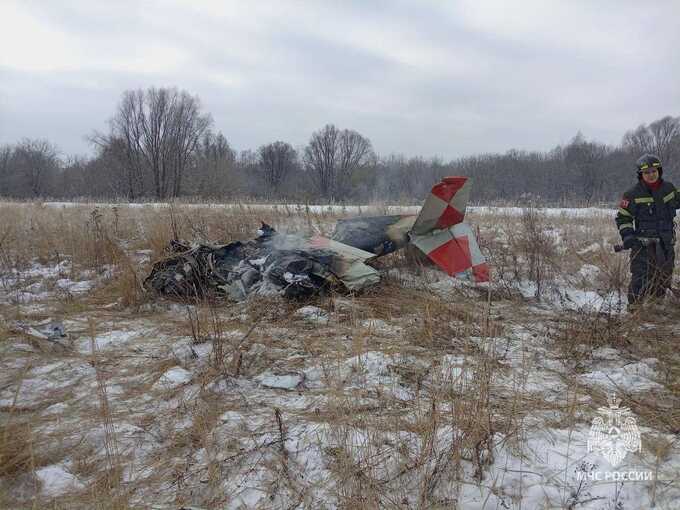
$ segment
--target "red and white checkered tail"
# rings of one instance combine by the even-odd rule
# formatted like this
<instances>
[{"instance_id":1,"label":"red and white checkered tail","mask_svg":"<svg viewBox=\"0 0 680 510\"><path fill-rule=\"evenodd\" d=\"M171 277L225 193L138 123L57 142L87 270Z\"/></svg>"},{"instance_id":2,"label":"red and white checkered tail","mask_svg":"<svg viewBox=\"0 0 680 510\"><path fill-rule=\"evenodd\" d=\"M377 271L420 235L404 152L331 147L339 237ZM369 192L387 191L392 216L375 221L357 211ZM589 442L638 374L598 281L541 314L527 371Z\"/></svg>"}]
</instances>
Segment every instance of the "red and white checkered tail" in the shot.
<instances>
[{"instance_id":1,"label":"red and white checkered tail","mask_svg":"<svg viewBox=\"0 0 680 510\"><path fill-rule=\"evenodd\" d=\"M438 184L434 186L410 232L410 241L450 276L469 276L477 282L489 281L489 268L482 254L473 231L463 220L470 190L470 180L465 177L446 177Z\"/></svg>"},{"instance_id":2,"label":"red and white checkered tail","mask_svg":"<svg viewBox=\"0 0 680 510\"><path fill-rule=\"evenodd\" d=\"M433 187L421 210L411 230L414 234L421 235L435 229L444 229L459 223L463 221L471 187L471 180L466 177L446 177Z\"/></svg>"}]
</instances>

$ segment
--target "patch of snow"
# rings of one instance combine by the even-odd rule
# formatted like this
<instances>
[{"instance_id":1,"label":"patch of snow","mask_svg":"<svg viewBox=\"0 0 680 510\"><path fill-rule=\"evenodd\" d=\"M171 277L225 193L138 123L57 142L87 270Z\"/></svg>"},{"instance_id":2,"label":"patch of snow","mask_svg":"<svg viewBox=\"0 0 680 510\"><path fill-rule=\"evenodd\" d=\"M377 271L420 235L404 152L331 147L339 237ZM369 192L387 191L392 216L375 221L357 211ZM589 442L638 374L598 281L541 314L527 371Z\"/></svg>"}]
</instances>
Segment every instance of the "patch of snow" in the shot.
<instances>
[{"instance_id":1,"label":"patch of snow","mask_svg":"<svg viewBox=\"0 0 680 510\"><path fill-rule=\"evenodd\" d=\"M305 376L305 385L309 388L321 388L325 386L324 382L325 372L322 366L315 365L314 367L306 368L303 372Z\"/></svg>"},{"instance_id":2,"label":"patch of snow","mask_svg":"<svg viewBox=\"0 0 680 510\"><path fill-rule=\"evenodd\" d=\"M94 285L92 281L82 281L76 282L70 279L64 278L65 279L60 279L55 282L56 287L60 289L65 290L72 293L82 293L90 290Z\"/></svg>"},{"instance_id":3,"label":"patch of snow","mask_svg":"<svg viewBox=\"0 0 680 510\"><path fill-rule=\"evenodd\" d=\"M217 394L227 396L233 396L235 390L239 390L244 385L252 386L252 381L244 381L243 379L223 378L218 378L207 385L206 389Z\"/></svg>"},{"instance_id":4,"label":"patch of snow","mask_svg":"<svg viewBox=\"0 0 680 510\"><path fill-rule=\"evenodd\" d=\"M578 270L578 275L582 277L585 281L593 282L601 273L600 268L594 265L590 264L585 264Z\"/></svg>"},{"instance_id":5,"label":"patch of snow","mask_svg":"<svg viewBox=\"0 0 680 510\"><path fill-rule=\"evenodd\" d=\"M370 351L350 358L344 362L344 365L339 372L345 381L350 381L359 387L380 387L384 390L396 395L400 391L396 388L401 378L390 370L390 365L397 365L399 360L380 351ZM398 398L408 398L403 395L399 395Z\"/></svg>"},{"instance_id":6,"label":"patch of snow","mask_svg":"<svg viewBox=\"0 0 680 510\"><path fill-rule=\"evenodd\" d=\"M370 318L372 319L367 319L361 322L361 326L371 331L386 334L393 333L399 331L401 328L397 326L393 326L388 324L384 321L380 319Z\"/></svg>"},{"instance_id":7,"label":"patch of snow","mask_svg":"<svg viewBox=\"0 0 680 510\"><path fill-rule=\"evenodd\" d=\"M600 347L600 348L593 350L591 356L593 360L617 361L621 359L621 356L618 350L610 347Z\"/></svg>"},{"instance_id":8,"label":"patch of snow","mask_svg":"<svg viewBox=\"0 0 680 510\"><path fill-rule=\"evenodd\" d=\"M33 293L38 293L43 290L44 286L43 282L37 282L32 284L25 287L24 288L25 291Z\"/></svg>"},{"instance_id":9,"label":"patch of snow","mask_svg":"<svg viewBox=\"0 0 680 510\"><path fill-rule=\"evenodd\" d=\"M255 381L259 382L262 386L275 389L279 389L292 390L298 387L304 380L304 375L299 373L275 374L268 372L266 372L256 377L255 376Z\"/></svg>"},{"instance_id":10,"label":"patch of snow","mask_svg":"<svg viewBox=\"0 0 680 510\"><path fill-rule=\"evenodd\" d=\"M106 392L108 397L117 397L125 393L125 390L121 385L117 384L107 384L106 387Z\"/></svg>"},{"instance_id":11,"label":"patch of snow","mask_svg":"<svg viewBox=\"0 0 680 510\"><path fill-rule=\"evenodd\" d=\"M243 419L243 415L241 413L234 411L226 411L220 416L220 420L224 422L239 422Z\"/></svg>"},{"instance_id":12,"label":"patch of snow","mask_svg":"<svg viewBox=\"0 0 680 510\"><path fill-rule=\"evenodd\" d=\"M650 390L657 390L663 388L662 386L653 380L658 377L653 368L641 361L639 362L631 363L621 367L616 367L609 369L604 368L595 370L581 375L580 378L585 384L596 386L609 390L615 390L620 389L629 392L638 392Z\"/></svg>"},{"instance_id":13,"label":"patch of snow","mask_svg":"<svg viewBox=\"0 0 680 510\"><path fill-rule=\"evenodd\" d=\"M255 508L260 507L259 503L267 498L264 490L257 488L248 487L240 490L242 491L235 495L224 508L227 510L240 510L244 508Z\"/></svg>"},{"instance_id":14,"label":"patch of snow","mask_svg":"<svg viewBox=\"0 0 680 510\"><path fill-rule=\"evenodd\" d=\"M60 402L50 406L44 410L44 413L49 414L61 414L67 409L67 405L61 402Z\"/></svg>"},{"instance_id":15,"label":"patch of snow","mask_svg":"<svg viewBox=\"0 0 680 510\"><path fill-rule=\"evenodd\" d=\"M176 359L183 363L189 363L193 358L204 359L207 359L212 352L213 348L212 342L208 341L196 344L191 338L184 337L177 345L171 345L170 350Z\"/></svg>"},{"instance_id":16,"label":"patch of snow","mask_svg":"<svg viewBox=\"0 0 680 510\"><path fill-rule=\"evenodd\" d=\"M590 207L582 208L550 208L538 207L534 209L538 216L543 217L572 218L614 217L616 213L616 209ZM491 214L513 216L522 216L527 208L512 207L467 206L466 211L474 214L487 215Z\"/></svg>"},{"instance_id":17,"label":"patch of snow","mask_svg":"<svg viewBox=\"0 0 680 510\"><path fill-rule=\"evenodd\" d=\"M562 296L564 308L569 309L579 310L584 308L598 310L602 308L604 301L602 297L597 293L593 291L589 291L574 289L564 288Z\"/></svg>"},{"instance_id":18,"label":"patch of snow","mask_svg":"<svg viewBox=\"0 0 680 510\"><path fill-rule=\"evenodd\" d=\"M203 358L207 357L212 353L213 347L212 343L208 342L204 342L204 343L192 345L193 351L197 354L199 358Z\"/></svg>"},{"instance_id":19,"label":"patch of snow","mask_svg":"<svg viewBox=\"0 0 680 510\"><path fill-rule=\"evenodd\" d=\"M441 378L448 383L453 383L458 382L463 375L465 380L471 380L473 375L471 370L465 367L466 362L465 357L454 355L445 355L441 360L440 369L439 373Z\"/></svg>"},{"instance_id":20,"label":"patch of snow","mask_svg":"<svg viewBox=\"0 0 680 510\"><path fill-rule=\"evenodd\" d=\"M566 393L567 387L559 376L536 370L530 370L520 375L516 381L516 387L521 388L523 392L540 393L546 401L552 401L551 395L556 394L558 399L562 400L565 393Z\"/></svg>"},{"instance_id":21,"label":"patch of snow","mask_svg":"<svg viewBox=\"0 0 680 510\"><path fill-rule=\"evenodd\" d=\"M187 203L180 206L189 209L220 209L252 212L291 211L300 213L309 212L315 214L332 214L365 215L418 214L422 207L418 205L407 206L399 205L323 205L293 204L277 204L209 203L203 204ZM614 217L617 209L598 207L570 208L536 207L535 212L541 216L564 218L583 218ZM159 209L178 206L174 204L158 202L146 203L138 203L130 202L122 203L100 202L42 202L43 207L60 208L90 208L95 207L102 208L106 207L127 208ZM466 212L475 215L487 215L491 214L507 216L521 216L527 208L516 207L468 206ZM24 205L18 202L17 206Z\"/></svg>"},{"instance_id":22,"label":"patch of snow","mask_svg":"<svg viewBox=\"0 0 680 510\"><path fill-rule=\"evenodd\" d=\"M543 304L555 309L576 310L585 310L607 312L615 313L624 310L627 302L625 295L620 295L616 292L612 292L605 295L601 295L594 291L578 289L564 284L559 286L546 285L542 290L540 298ZM526 299L535 299L538 286L534 282L525 280L516 284L517 289Z\"/></svg>"},{"instance_id":23,"label":"patch of snow","mask_svg":"<svg viewBox=\"0 0 680 510\"><path fill-rule=\"evenodd\" d=\"M106 333L98 334L95 339L95 345L98 350L106 349L112 347L117 347L125 344L140 333L136 331L115 330ZM90 338L81 339L78 345L78 349L80 353L87 354L91 354L91 342Z\"/></svg>"},{"instance_id":24,"label":"patch of snow","mask_svg":"<svg viewBox=\"0 0 680 510\"><path fill-rule=\"evenodd\" d=\"M52 266L47 266L36 263L29 269L22 271L18 271L15 273L22 277L53 278L66 273L71 270L71 262L66 260Z\"/></svg>"},{"instance_id":25,"label":"patch of snow","mask_svg":"<svg viewBox=\"0 0 680 510\"><path fill-rule=\"evenodd\" d=\"M577 254L582 255L584 255L598 251L601 247L599 243L593 243L588 246L577 251Z\"/></svg>"},{"instance_id":26,"label":"patch of snow","mask_svg":"<svg viewBox=\"0 0 680 510\"><path fill-rule=\"evenodd\" d=\"M165 390L177 388L190 382L193 375L190 371L177 366L168 370L162 375L154 386L154 388L165 389Z\"/></svg>"},{"instance_id":27,"label":"patch of snow","mask_svg":"<svg viewBox=\"0 0 680 510\"><path fill-rule=\"evenodd\" d=\"M44 374L22 380L21 387L17 399L17 405L34 405L49 397L51 394L67 388L78 383L79 379L77 372L62 370L55 372L53 371L48 374ZM0 393L0 405L8 406L12 404L16 387L9 386Z\"/></svg>"},{"instance_id":28,"label":"patch of snow","mask_svg":"<svg viewBox=\"0 0 680 510\"><path fill-rule=\"evenodd\" d=\"M541 366L546 369L558 372L564 372L565 368L564 362L560 361L561 360L546 358L540 360Z\"/></svg>"},{"instance_id":29,"label":"patch of snow","mask_svg":"<svg viewBox=\"0 0 680 510\"><path fill-rule=\"evenodd\" d=\"M3 302L21 304L28 304L32 303L36 301L41 301L49 298L50 296L49 292L44 292L34 293L22 291L14 291L6 294L1 300Z\"/></svg>"},{"instance_id":30,"label":"patch of snow","mask_svg":"<svg viewBox=\"0 0 680 510\"><path fill-rule=\"evenodd\" d=\"M381 385L391 385L397 381L390 372L389 365L397 363L390 356L378 351L369 351L339 362L331 361L327 364L321 365L317 364L305 369L303 373L305 378L304 383L307 388L320 388L325 386L327 382L334 385L337 380L345 382L355 378L360 379L361 384L370 386Z\"/></svg>"},{"instance_id":31,"label":"patch of snow","mask_svg":"<svg viewBox=\"0 0 680 510\"><path fill-rule=\"evenodd\" d=\"M329 319L328 313L324 310L315 306L310 305L300 308L295 311L293 315L306 321L314 323L327 323Z\"/></svg>"},{"instance_id":32,"label":"patch of snow","mask_svg":"<svg viewBox=\"0 0 680 510\"><path fill-rule=\"evenodd\" d=\"M63 493L69 490L78 490L84 487L82 483L75 476L65 469L64 464L57 464L37 469L36 474L37 478L41 481L42 493L48 496L55 496Z\"/></svg>"},{"instance_id":33,"label":"patch of snow","mask_svg":"<svg viewBox=\"0 0 680 510\"><path fill-rule=\"evenodd\" d=\"M346 366L354 370L357 370L373 376L388 375L388 366L389 358L383 352L377 351L369 351L348 359L345 363Z\"/></svg>"},{"instance_id":34,"label":"patch of snow","mask_svg":"<svg viewBox=\"0 0 680 510\"><path fill-rule=\"evenodd\" d=\"M65 363L58 362L50 364L40 367L34 368L29 372L33 375L45 375L51 372L56 370L65 368Z\"/></svg>"}]
</instances>

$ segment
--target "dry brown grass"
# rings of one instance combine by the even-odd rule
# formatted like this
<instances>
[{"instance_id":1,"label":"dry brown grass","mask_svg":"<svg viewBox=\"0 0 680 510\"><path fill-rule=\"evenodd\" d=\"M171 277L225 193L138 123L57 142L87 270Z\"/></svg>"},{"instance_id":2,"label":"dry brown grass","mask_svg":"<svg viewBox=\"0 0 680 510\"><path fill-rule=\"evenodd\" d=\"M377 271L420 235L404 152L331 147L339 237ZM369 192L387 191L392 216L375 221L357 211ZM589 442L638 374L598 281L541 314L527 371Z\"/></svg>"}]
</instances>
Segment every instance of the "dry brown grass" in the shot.
<instances>
[{"instance_id":1,"label":"dry brown grass","mask_svg":"<svg viewBox=\"0 0 680 510\"><path fill-rule=\"evenodd\" d=\"M617 234L606 218L549 218L528 210L524 217L472 216L493 269L494 283L489 289L439 285L441 278L421 257L399 252L381 262L389 273L379 285L355 295L332 294L297 303L264 296L237 305L223 302L173 303L148 297L140 283L171 238L224 242L251 237L261 220L293 230L329 232L338 213L285 206L272 211L175 206L164 208L89 207L54 209L35 204L0 205L0 217L9 220L0 227L0 276L41 264L68 262L61 276L77 280L88 270L109 273L90 294L63 293L45 300L46 310L32 310L19 303L1 304L0 346L19 341L5 326L12 320L38 321L56 316L81 325L71 329L71 345L129 321L146 321L154 330L124 351L61 352L42 347L26 352L12 351L6 362L21 362L25 372L60 360L94 368L93 405L75 401L72 388L55 394L72 404L68 418L103 430L103 451L83 438L73 443L74 429L55 428L41 412L48 403L0 408L0 493L0 506L67 508L139 508L161 501L177 508L184 503L219 509L255 485L268 497L259 507L324 507L323 494L342 508L457 508L459 495L470 485L504 498L502 482L490 476L496 453L501 447L530 459L526 438L540 427L575 429L587 425L591 411L607 402L604 393L577 382L598 348L613 347L629 361L657 358L656 372L665 391L654 394L621 394L643 425L659 432L644 443L660 467L679 446L662 434L677 434L680 429L680 374L677 349L677 313L666 312L649 328L649 317L625 316L615 312L567 311L550 308L551 290L566 283L595 292L621 292L626 288L626 257L610 253ZM506 377L514 371L529 374L539 363L520 347L521 354L511 353L510 340L519 329L542 341L552 357L572 370L562 377L569 390L562 400L550 401L527 389L521 377L508 386ZM281 394L310 400L304 406L287 408L252 382L262 372L298 374L312 363L320 366L320 384ZM41 497L35 470L72 458L71 471L86 482L86 488L53 499ZM303 427L318 427L308 448L317 453L329 479L317 480L291 449ZM137 467L136 452L116 431L115 424L130 423L153 436L159 446ZM192 369L195 390L188 398L181 389L162 390L155 386L161 375L174 366ZM211 345L206 361L186 361L162 344L182 338L194 347ZM389 360L384 371L391 385L372 385L367 355L378 352ZM309 303L328 312L329 322L311 323L293 315L296 309ZM13 367L1 382L21 394L22 372ZM532 281L541 302L522 297L521 284ZM575 277L585 263L600 269L594 280ZM152 469L148 476L128 481L124 474L133 467ZM250 418L241 424L226 423L220 416L231 411ZM12 284L11 293L43 278L27 277ZM140 402L152 394L152 411L139 411ZM444 372L448 357L462 360L455 370ZM550 417L540 424L531 418L542 413ZM579 507L565 495L563 507ZM125 388L121 396L109 391L117 386Z\"/></svg>"}]
</instances>

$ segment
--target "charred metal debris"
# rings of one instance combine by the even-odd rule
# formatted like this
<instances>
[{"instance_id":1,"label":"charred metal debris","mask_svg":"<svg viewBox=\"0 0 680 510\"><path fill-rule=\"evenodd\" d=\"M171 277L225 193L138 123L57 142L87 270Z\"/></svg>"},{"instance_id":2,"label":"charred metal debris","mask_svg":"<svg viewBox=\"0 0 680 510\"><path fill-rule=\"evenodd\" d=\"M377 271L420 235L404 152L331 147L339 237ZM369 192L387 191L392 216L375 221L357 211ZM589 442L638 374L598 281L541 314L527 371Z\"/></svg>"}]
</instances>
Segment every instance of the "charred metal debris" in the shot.
<instances>
[{"instance_id":1,"label":"charred metal debris","mask_svg":"<svg viewBox=\"0 0 680 510\"><path fill-rule=\"evenodd\" d=\"M479 283L489 281L489 269L472 229L463 221L472 182L466 177L445 177L433 187L418 215L399 215L342 219L337 222L334 234L329 238L315 236L310 238L279 233L264 223L253 240L216 246L206 245L193 246L179 241L171 242L168 257L156 263L144 283L146 288L161 294L182 298L204 297L210 294L221 294L238 302L253 294L279 294L292 298L309 296L329 288L339 288L351 291L363 289L380 281L379 272L371 265L376 258L411 244L423 253L442 270L451 276L464 277Z\"/></svg>"},{"instance_id":2,"label":"charred metal debris","mask_svg":"<svg viewBox=\"0 0 680 510\"><path fill-rule=\"evenodd\" d=\"M301 298L310 296L331 288L350 290L357 290L376 283L380 280L378 271L365 263L375 258L375 254L367 252L320 237L304 238L300 236L279 233L263 222L255 239L243 242L238 241L223 245L191 244L175 240L170 243L167 257L155 263L150 274L144 281L144 286L147 290L175 298L203 298L209 296L222 296L235 301L241 301L251 294L270 295L282 295L288 298Z\"/></svg>"}]
</instances>

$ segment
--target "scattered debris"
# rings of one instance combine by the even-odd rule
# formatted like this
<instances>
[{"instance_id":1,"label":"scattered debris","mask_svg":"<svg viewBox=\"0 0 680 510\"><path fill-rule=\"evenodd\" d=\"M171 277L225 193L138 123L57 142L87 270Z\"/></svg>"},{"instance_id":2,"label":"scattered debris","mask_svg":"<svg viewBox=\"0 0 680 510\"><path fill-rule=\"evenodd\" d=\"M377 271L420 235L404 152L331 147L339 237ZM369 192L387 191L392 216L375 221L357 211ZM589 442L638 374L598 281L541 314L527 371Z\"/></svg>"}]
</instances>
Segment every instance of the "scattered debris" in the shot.
<instances>
[{"instance_id":1,"label":"scattered debris","mask_svg":"<svg viewBox=\"0 0 680 510\"><path fill-rule=\"evenodd\" d=\"M489 281L488 268L471 228L463 222L471 182L465 177L448 177L433 187L419 215L368 217L340 220L331 239L319 236L307 237L279 233L264 222L254 240L220 245L193 245L176 240L171 242L168 257L156 263L144 283L148 290L178 298L200 298L210 295L221 295L240 302L252 294L278 294L290 298L308 297L330 288L338 288L348 291L361 290L380 281L380 273L370 264L378 257L394 251L410 243L416 246L450 276L469 276L477 282Z\"/></svg>"},{"instance_id":2,"label":"scattered debris","mask_svg":"<svg viewBox=\"0 0 680 510\"><path fill-rule=\"evenodd\" d=\"M23 334L33 340L44 340L60 346L65 349L70 348L61 341L68 338L63 322L57 321L49 321L37 324L32 326L22 321L14 321L10 326L10 330L15 333Z\"/></svg>"},{"instance_id":3,"label":"scattered debris","mask_svg":"<svg viewBox=\"0 0 680 510\"><path fill-rule=\"evenodd\" d=\"M204 297L210 294L222 295L239 302L252 294L281 294L286 297L297 298L313 295L326 288L343 285L351 291L380 281L378 271L363 263L375 255L349 247L336 247L332 241L277 233L273 228L263 223L258 237L253 240L216 246L204 245L192 246L176 241L171 242L172 255L166 259L156 263L144 283L146 288L172 297Z\"/></svg>"}]
</instances>

